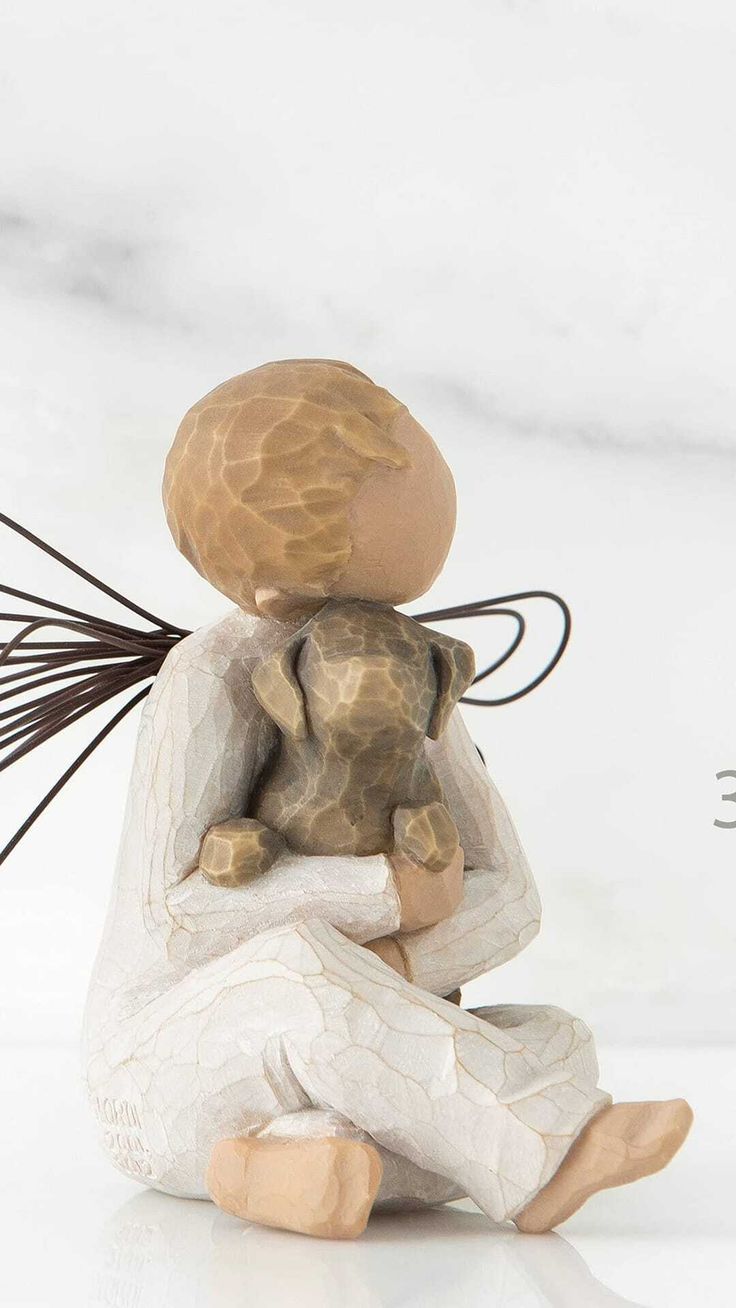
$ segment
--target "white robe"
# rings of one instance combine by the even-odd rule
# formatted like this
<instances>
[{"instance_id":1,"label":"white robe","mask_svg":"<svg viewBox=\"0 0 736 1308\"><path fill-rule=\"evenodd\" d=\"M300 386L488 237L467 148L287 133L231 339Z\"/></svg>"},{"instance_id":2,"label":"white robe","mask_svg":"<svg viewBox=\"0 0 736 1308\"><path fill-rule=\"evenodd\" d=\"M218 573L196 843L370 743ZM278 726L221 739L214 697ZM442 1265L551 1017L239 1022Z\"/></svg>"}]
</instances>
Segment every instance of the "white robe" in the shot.
<instances>
[{"instance_id":1,"label":"white robe","mask_svg":"<svg viewBox=\"0 0 736 1308\"><path fill-rule=\"evenodd\" d=\"M593 1040L584 1024L557 1009L506 1006L466 1012L440 997L515 955L539 930L539 900L513 825L456 711L441 740L426 745L466 853L464 902L450 919L400 938L413 981L402 979L360 944L399 931L399 901L388 859L284 855L264 877L239 889L212 887L196 869L200 841L210 825L245 811L249 791L273 743L275 729L251 694L249 669L284 638L285 626L236 612L180 642L166 660L143 711L110 910L90 989L85 1024L85 1070L89 1094L107 1152L125 1174L169 1193L202 1197L210 1150L220 1138L251 1134L311 1135L344 1134L376 1143L385 1165L379 1203L436 1202L467 1193L496 1221L515 1215L550 1178L581 1129L610 1099L599 1089Z\"/></svg>"}]
</instances>

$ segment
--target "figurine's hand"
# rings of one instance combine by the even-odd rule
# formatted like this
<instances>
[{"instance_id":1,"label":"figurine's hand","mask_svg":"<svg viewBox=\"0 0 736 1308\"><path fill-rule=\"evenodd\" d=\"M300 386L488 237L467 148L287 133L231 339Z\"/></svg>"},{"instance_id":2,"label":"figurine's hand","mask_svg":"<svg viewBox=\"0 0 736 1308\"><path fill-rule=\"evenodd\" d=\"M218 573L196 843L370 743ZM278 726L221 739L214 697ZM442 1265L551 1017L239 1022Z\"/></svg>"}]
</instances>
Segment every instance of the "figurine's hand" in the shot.
<instances>
[{"instance_id":1,"label":"figurine's hand","mask_svg":"<svg viewBox=\"0 0 736 1308\"><path fill-rule=\"evenodd\" d=\"M464 853L459 845L449 863L441 871L431 871L396 850L389 857L397 888L401 907L400 928L402 932L410 932L436 923L452 915L461 904L463 892Z\"/></svg>"},{"instance_id":2,"label":"figurine's hand","mask_svg":"<svg viewBox=\"0 0 736 1308\"><path fill-rule=\"evenodd\" d=\"M411 979L405 954L400 945L394 937L384 936L365 943L364 948L374 953L396 972L406 979Z\"/></svg>"},{"instance_id":3,"label":"figurine's hand","mask_svg":"<svg viewBox=\"0 0 736 1308\"><path fill-rule=\"evenodd\" d=\"M363 947L374 953L393 970L405 979L412 982L413 978L409 961L406 952L402 947L400 941L390 936L385 936L366 943ZM462 998L461 991L459 986L443 997L446 1001L459 1006Z\"/></svg>"}]
</instances>

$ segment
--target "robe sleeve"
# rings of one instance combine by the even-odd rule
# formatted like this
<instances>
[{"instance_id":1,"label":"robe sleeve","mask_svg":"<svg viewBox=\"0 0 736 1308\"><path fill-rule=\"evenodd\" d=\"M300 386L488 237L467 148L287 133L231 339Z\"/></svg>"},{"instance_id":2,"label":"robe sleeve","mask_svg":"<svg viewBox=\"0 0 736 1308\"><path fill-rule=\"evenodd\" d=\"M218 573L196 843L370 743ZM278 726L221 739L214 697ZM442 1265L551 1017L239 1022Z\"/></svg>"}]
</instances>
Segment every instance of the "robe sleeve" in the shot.
<instances>
[{"instance_id":1,"label":"robe sleeve","mask_svg":"<svg viewBox=\"0 0 736 1308\"><path fill-rule=\"evenodd\" d=\"M284 625L261 622L237 611L220 622L192 634L170 653L145 705L139 734L119 864L120 893L137 901L149 934L164 940L167 955L186 961L215 957L261 931L317 916L359 943L398 930L400 911L398 895L388 860L381 855L368 858L332 858L284 854L262 878L234 890L213 886L196 870L202 838L213 824L245 812L248 795L273 745L276 730L255 699L250 686L250 668L284 638Z\"/></svg>"},{"instance_id":2,"label":"robe sleeve","mask_svg":"<svg viewBox=\"0 0 736 1308\"><path fill-rule=\"evenodd\" d=\"M438 924L399 937L414 983L441 996L515 956L537 935L540 922L540 903L530 869L506 806L484 767L457 708L445 734L436 742L428 742L428 754L442 786L446 802L458 828L465 855L465 885L463 901L454 915Z\"/></svg>"}]
</instances>

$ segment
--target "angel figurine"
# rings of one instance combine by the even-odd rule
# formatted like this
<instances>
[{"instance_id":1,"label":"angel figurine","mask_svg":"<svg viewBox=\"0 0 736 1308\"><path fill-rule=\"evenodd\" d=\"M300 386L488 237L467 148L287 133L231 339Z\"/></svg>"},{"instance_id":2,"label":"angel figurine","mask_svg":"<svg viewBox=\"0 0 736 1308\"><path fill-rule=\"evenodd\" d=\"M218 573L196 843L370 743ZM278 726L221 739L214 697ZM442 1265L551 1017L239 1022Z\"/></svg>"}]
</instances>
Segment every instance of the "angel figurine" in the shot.
<instances>
[{"instance_id":1,"label":"angel figurine","mask_svg":"<svg viewBox=\"0 0 736 1308\"><path fill-rule=\"evenodd\" d=\"M395 611L427 592L444 563L456 526L453 476L433 440L402 403L348 363L299 359L264 365L227 381L194 405L182 421L166 463L164 500L169 527L180 551L234 606L222 620L188 635L163 625L139 638L102 629L100 642L131 641L131 659L161 665L143 710L110 909L89 993L84 1038L85 1083L107 1153L123 1174L168 1194L210 1199L237 1218L332 1239L358 1236L375 1208L439 1204L467 1195L497 1224L511 1219L522 1232L547 1231L563 1222L594 1194L663 1168L682 1144L693 1116L684 1100L614 1104L600 1086L593 1038L581 1020L550 1006L461 1007L460 987L516 955L539 931L539 899L514 827L455 706L474 678L469 648Z\"/></svg>"}]
</instances>

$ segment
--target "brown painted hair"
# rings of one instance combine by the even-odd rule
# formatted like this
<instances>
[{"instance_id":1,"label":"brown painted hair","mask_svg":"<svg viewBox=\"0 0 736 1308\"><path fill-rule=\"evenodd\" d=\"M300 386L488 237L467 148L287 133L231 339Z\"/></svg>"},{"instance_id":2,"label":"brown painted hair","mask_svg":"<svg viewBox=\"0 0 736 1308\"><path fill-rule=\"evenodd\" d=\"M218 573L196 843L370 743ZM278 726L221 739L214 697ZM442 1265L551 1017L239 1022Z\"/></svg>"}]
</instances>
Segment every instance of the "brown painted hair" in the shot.
<instances>
[{"instance_id":1,"label":"brown painted hair","mask_svg":"<svg viewBox=\"0 0 736 1308\"><path fill-rule=\"evenodd\" d=\"M252 609L257 587L275 587L305 595L324 596L346 568L351 553L350 508L360 488L377 464L396 469L409 465L407 450L389 435L392 422L405 406L350 365L326 360L294 360L267 364L225 382L193 406L182 420L166 463L163 491L167 520L178 548L205 578L243 608Z\"/></svg>"}]
</instances>

